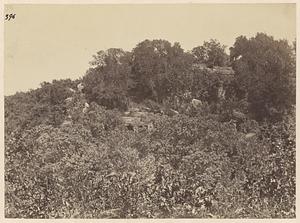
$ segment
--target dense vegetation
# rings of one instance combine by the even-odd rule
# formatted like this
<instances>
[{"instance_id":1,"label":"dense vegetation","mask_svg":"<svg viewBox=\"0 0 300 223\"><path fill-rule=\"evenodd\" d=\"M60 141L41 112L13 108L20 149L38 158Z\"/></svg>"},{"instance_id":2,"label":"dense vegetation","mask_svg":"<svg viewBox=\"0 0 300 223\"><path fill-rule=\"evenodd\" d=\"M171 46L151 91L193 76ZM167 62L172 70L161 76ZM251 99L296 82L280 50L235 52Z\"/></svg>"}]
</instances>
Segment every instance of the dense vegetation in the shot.
<instances>
[{"instance_id":1,"label":"dense vegetation","mask_svg":"<svg viewBox=\"0 0 300 223\"><path fill-rule=\"evenodd\" d=\"M55 80L51 83L42 83L41 88L5 97L5 216L15 218L155 218L185 217L200 218L290 218L295 217L295 81L295 48L283 40L276 40L265 34L259 33L250 39L243 36L238 37L228 56L225 51L225 47L216 40L211 40L186 53L177 42L172 44L165 40L146 40L140 43L130 52L119 49L111 49L97 53L83 78L76 80ZM147 120L152 126L131 131L122 119L125 113L138 108L147 108Z\"/></svg>"}]
</instances>

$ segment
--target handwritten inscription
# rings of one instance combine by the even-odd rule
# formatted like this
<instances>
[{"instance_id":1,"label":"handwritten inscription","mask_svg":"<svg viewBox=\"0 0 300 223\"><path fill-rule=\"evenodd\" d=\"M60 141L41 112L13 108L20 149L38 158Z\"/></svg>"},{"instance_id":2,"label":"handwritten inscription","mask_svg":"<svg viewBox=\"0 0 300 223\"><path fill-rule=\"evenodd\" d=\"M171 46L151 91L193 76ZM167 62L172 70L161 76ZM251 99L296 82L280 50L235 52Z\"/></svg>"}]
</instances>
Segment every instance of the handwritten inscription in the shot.
<instances>
[{"instance_id":1,"label":"handwritten inscription","mask_svg":"<svg viewBox=\"0 0 300 223\"><path fill-rule=\"evenodd\" d=\"M12 20L16 18L16 14L11 14L13 13L9 14L5 14L5 20L8 21Z\"/></svg>"}]
</instances>

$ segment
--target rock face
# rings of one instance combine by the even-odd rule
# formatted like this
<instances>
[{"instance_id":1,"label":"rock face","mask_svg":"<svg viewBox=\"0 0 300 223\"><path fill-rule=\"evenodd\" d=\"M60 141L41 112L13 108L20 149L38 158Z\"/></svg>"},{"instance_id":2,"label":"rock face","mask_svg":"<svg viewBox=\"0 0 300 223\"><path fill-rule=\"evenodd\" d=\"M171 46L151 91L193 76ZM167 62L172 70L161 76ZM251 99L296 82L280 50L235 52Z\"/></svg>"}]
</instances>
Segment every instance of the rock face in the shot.
<instances>
[{"instance_id":1,"label":"rock face","mask_svg":"<svg viewBox=\"0 0 300 223\"><path fill-rule=\"evenodd\" d=\"M151 131L155 128L154 127L151 117L153 114L150 112L142 110L139 108L132 108L128 111L123 113L125 114L121 117L121 118L124 124L129 130L138 131L143 129L146 130Z\"/></svg>"},{"instance_id":2,"label":"rock face","mask_svg":"<svg viewBox=\"0 0 300 223\"><path fill-rule=\"evenodd\" d=\"M217 72L223 75L234 75L234 69L233 71L232 67L226 67L214 66L212 70L211 68L212 72Z\"/></svg>"},{"instance_id":3,"label":"rock face","mask_svg":"<svg viewBox=\"0 0 300 223\"><path fill-rule=\"evenodd\" d=\"M211 68L208 67L204 64L203 64L196 63L192 65L193 69L201 71L204 71L211 75L218 76L220 80L220 85L218 89L218 98L222 100L223 99L225 99L226 93L226 87L225 83L229 82L232 80L233 80L235 73L232 67L227 67L215 66Z\"/></svg>"}]
</instances>

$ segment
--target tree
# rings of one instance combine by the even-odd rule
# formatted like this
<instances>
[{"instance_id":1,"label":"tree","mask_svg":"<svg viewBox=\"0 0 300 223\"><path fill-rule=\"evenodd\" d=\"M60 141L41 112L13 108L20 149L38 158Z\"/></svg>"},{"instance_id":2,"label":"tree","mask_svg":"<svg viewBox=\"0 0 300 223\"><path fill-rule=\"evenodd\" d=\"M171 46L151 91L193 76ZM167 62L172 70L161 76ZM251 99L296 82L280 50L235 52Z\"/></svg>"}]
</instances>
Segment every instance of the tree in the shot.
<instances>
[{"instance_id":1,"label":"tree","mask_svg":"<svg viewBox=\"0 0 300 223\"><path fill-rule=\"evenodd\" d=\"M185 72L189 66L190 62L189 55L184 52L179 43L174 43L174 45L165 40L145 40L137 45L133 50L132 73L132 77L136 85L131 89L131 93L142 99L147 98L153 99L159 102L183 86L181 78L185 75Z\"/></svg>"},{"instance_id":2,"label":"tree","mask_svg":"<svg viewBox=\"0 0 300 223\"><path fill-rule=\"evenodd\" d=\"M26 92L27 93L21 92L16 94L5 98L5 128L8 132L12 131L16 129L20 129L24 130L41 124L46 124L55 126L59 126L63 121L66 115L65 99L73 95L69 88L76 89L79 80L63 79L61 80L53 80L52 83L47 82L43 82L40 88Z\"/></svg>"},{"instance_id":3,"label":"tree","mask_svg":"<svg viewBox=\"0 0 300 223\"><path fill-rule=\"evenodd\" d=\"M84 92L89 102L95 102L110 109L114 108L127 109L127 101L126 97L128 88L130 84L130 78L129 80L130 70L130 60L131 56L129 52L126 52L121 49L112 48L106 51L100 51L94 56L94 60L90 63L93 67L89 69L83 79L83 81L85 88Z\"/></svg>"},{"instance_id":4,"label":"tree","mask_svg":"<svg viewBox=\"0 0 300 223\"><path fill-rule=\"evenodd\" d=\"M236 83L238 83L238 90L243 93L248 100L250 104L249 110L256 120L260 120L267 118L279 119L295 102L295 90L291 76L295 72L293 64L295 64L295 59L293 58L292 49L286 40L274 40L274 38L263 33L257 33L257 35L249 39L243 36L238 37L234 45L230 50L230 57L236 74L235 79Z\"/></svg>"},{"instance_id":5,"label":"tree","mask_svg":"<svg viewBox=\"0 0 300 223\"><path fill-rule=\"evenodd\" d=\"M192 52L194 56L197 63L203 63L207 65L209 67L218 66L222 66L226 65L228 58L228 56L225 51L226 47L227 46L221 45L216 39L212 39L208 42L209 41L204 41L204 45L193 48Z\"/></svg>"}]
</instances>

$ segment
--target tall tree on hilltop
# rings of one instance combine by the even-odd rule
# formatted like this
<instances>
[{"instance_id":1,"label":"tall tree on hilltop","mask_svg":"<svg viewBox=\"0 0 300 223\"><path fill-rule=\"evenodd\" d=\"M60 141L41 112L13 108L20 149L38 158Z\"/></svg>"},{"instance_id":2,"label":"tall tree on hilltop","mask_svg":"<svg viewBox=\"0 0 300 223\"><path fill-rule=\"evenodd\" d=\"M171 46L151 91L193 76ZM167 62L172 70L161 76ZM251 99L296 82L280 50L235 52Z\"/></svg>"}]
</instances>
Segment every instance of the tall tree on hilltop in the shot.
<instances>
[{"instance_id":1,"label":"tall tree on hilltop","mask_svg":"<svg viewBox=\"0 0 300 223\"><path fill-rule=\"evenodd\" d=\"M189 66L190 62L189 58L185 52L184 52L179 43L172 44L165 40L145 40L137 45L133 50L132 73L132 77L136 83L135 87L131 88L131 92L141 98L150 98L160 102L166 97L172 94L172 92L176 91L183 85L180 80Z\"/></svg>"},{"instance_id":2,"label":"tall tree on hilltop","mask_svg":"<svg viewBox=\"0 0 300 223\"><path fill-rule=\"evenodd\" d=\"M230 50L230 56L236 75L235 80L238 85L238 90L243 93L247 97L250 104L249 110L257 120L261 120L265 118L272 118L277 119L281 117L285 112L289 108L295 103L295 89L292 83L296 80L291 78L295 72L295 59L293 56L292 48L286 40L274 40L274 38L263 33L257 33L256 36L248 39L243 36L238 37L234 45Z\"/></svg>"},{"instance_id":3,"label":"tall tree on hilltop","mask_svg":"<svg viewBox=\"0 0 300 223\"><path fill-rule=\"evenodd\" d=\"M126 100L127 90L130 84L130 64L131 56L129 52L126 52L121 49L112 48L105 51L100 51L94 56L94 60L89 63L94 67L89 69L83 79L83 82L85 86L85 92L87 99L91 102L93 101L108 108L115 108L126 109L127 105Z\"/></svg>"},{"instance_id":4,"label":"tall tree on hilltop","mask_svg":"<svg viewBox=\"0 0 300 223\"><path fill-rule=\"evenodd\" d=\"M226 47L227 46L221 45L216 39L212 39L209 41L204 41L204 45L193 48L192 52L194 56L197 63L203 63L207 65L208 67L219 66L225 66L228 60L228 56L225 51Z\"/></svg>"}]
</instances>

